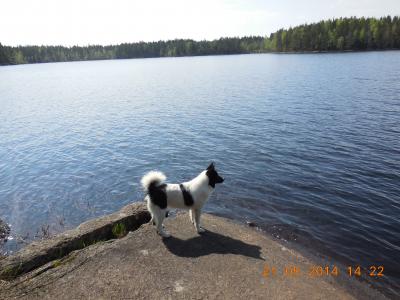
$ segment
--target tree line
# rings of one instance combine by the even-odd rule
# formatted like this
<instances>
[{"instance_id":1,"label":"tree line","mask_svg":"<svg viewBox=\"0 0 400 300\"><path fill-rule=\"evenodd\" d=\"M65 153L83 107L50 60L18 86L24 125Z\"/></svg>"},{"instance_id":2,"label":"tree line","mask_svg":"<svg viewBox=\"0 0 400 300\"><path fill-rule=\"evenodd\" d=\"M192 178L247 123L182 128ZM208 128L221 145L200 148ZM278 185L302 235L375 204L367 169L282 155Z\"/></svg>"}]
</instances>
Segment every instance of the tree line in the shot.
<instances>
[{"instance_id":1,"label":"tree line","mask_svg":"<svg viewBox=\"0 0 400 300\"><path fill-rule=\"evenodd\" d=\"M380 18L343 18L321 21L317 23L306 24L287 29L281 29L267 37L256 36L225 38L209 41L196 41L189 39L179 39L166 41L127 43L105 46L97 45L65 47L61 46L20 46L16 47L4 46L0 43L0 65L16 64L73 61L88 60L138 58L186 56L253 53L274 52L298 52L351 51L400 49L400 20L398 16L392 17L388 16Z\"/></svg>"}]
</instances>

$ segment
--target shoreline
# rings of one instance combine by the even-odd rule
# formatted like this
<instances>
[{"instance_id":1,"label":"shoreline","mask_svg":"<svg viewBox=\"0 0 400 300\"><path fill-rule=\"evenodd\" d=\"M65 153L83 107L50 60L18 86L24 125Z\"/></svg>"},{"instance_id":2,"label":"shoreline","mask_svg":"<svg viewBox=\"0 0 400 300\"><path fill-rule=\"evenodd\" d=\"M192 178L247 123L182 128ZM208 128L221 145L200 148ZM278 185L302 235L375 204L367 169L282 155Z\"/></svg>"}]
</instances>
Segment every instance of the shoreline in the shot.
<instances>
[{"instance_id":1,"label":"shoreline","mask_svg":"<svg viewBox=\"0 0 400 300\"><path fill-rule=\"evenodd\" d=\"M215 54L195 55L167 56L155 56L143 57L121 58L97 59L75 60L60 61L42 62L30 63L8 64L0 64L0 67L14 66L23 65L36 65L58 63L80 62L103 61L125 60L138 59L143 59L166 58L176 58L199 57L222 56L244 55L261 54L277 54L281 55L286 54L336 54L357 53L380 52L396 51L400 51L399 47L392 49L382 49L360 50L353 50L317 51L313 50L305 51L262 51L258 52L236 53Z\"/></svg>"},{"instance_id":2,"label":"shoreline","mask_svg":"<svg viewBox=\"0 0 400 300\"><path fill-rule=\"evenodd\" d=\"M0 219L0 245L6 242L10 232L10 228L7 223Z\"/></svg>"},{"instance_id":3,"label":"shoreline","mask_svg":"<svg viewBox=\"0 0 400 300\"><path fill-rule=\"evenodd\" d=\"M269 231L263 226L261 226L255 222L251 222L246 225L260 232L275 242L295 252L299 253L310 261L314 262L316 266L320 266L333 265L337 266L340 271L346 272L348 267L353 264L336 254L331 250L321 245L315 247L315 241L308 238L309 239L302 240L301 235L297 235L297 239L285 238L282 236L276 236L273 231ZM399 294L394 285L389 282L384 283L375 281L373 280L377 278L362 275L362 276L350 278L346 277L336 277L337 283L350 291L352 290L354 282L367 285L371 289L380 293L389 299L393 299L398 298ZM241 221L222 214L212 214L221 217L241 226L245 226L246 222ZM366 273L369 271L365 267L361 266L361 272ZM387 290L389 286L391 290ZM395 280L393 277L391 280Z\"/></svg>"},{"instance_id":4,"label":"shoreline","mask_svg":"<svg viewBox=\"0 0 400 300\"><path fill-rule=\"evenodd\" d=\"M187 223L187 216L181 213L166 221L167 228L171 228L172 238L163 240L156 234L153 226L146 224L150 217L143 202L128 205L116 213L88 221L69 231L63 233L51 239L35 242L25 247L15 254L0 261L0 284L3 288L3 296L9 297L18 295L22 291L31 290L32 287L54 278L73 267L81 268L80 262L76 267L73 262L88 259L96 264L106 264L105 270L109 270L108 268L123 268L142 256L137 254L126 256L126 253L141 244L153 244L146 250L137 250L142 254L154 247L159 249L153 253L158 259L149 261L144 267L149 268L160 260L163 269L168 269L169 260L164 260L164 256L170 256L170 260L177 260L177 264L172 266L168 272L173 277L178 268L183 270L200 260L204 262L195 268L213 267L222 261L227 270L217 270L227 283L236 275L238 282L245 280L238 272L244 272L253 279L246 284L251 284L256 291L255 298L263 296L261 287L276 296L289 286L289 292L306 296L312 285L314 294L341 295L349 300L362 295L367 298L385 298L380 292L359 281L346 278L339 279L331 277L310 279L305 275L296 281L286 278L278 278L265 286L267 278L261 276L262 267L268 264L274 264L278 267L294 264L305 268L320 263L307 251L303 253L289 245L277 241L253 227L248 226L223 218L207 214L204 215L204 224L209 231L208 235L200 236L194 233L192 227L178 226L182 223ZM63 286L72 284L76 276L81 277L96 271L87 268L79 271L72 277L63 281ZM229 293L225 288L213 286L209 279L199 279L197 274L189 274L198 280L205 280L205 284L212 286L208 292ZM57 295L55 290L38 289L35 295L45 295L50 298ZM103 270L103 275L92 284L98 287L102 281L110 276ZM141 280L135 277L137 288L141 292ZM119 266L121 257L126 257L127 261ZM186 281L179 284L190 286L192 281ZM114 274L119 281L124 274ZM241 264L243 269L235 269L236 264ZM259 280L263 282L261 286L256 284ZM274 289L269 289L269 284L273 284ZM206 245L202 239L209 239ZM110 266L109 260L116 260ZM110 293L119 293L110 289ZM174 288L171 295L176 293ZM193 251L198 253L194 256Z\"/></svg>"}]
</instances>

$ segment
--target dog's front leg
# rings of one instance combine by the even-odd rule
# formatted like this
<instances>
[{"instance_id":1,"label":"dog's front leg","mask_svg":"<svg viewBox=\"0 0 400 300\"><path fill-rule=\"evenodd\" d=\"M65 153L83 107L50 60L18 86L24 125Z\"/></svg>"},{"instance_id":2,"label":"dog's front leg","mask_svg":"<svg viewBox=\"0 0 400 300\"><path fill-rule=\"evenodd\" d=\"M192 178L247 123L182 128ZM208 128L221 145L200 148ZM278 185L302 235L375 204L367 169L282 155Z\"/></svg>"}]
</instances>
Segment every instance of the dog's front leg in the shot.
<instances>
[{"instance_id":1,"label":"dog's front leg","mask_svg":"<svg viewBox=\"0 0 400 300\"><path fill-rule=\"evenodd\" d=\"M200 225L200 221L201 209L195 209L194 212L195 216L195 220L194 224L197 231L199 233L205 232L205 231Z\"/></svg>"}]
</instances>

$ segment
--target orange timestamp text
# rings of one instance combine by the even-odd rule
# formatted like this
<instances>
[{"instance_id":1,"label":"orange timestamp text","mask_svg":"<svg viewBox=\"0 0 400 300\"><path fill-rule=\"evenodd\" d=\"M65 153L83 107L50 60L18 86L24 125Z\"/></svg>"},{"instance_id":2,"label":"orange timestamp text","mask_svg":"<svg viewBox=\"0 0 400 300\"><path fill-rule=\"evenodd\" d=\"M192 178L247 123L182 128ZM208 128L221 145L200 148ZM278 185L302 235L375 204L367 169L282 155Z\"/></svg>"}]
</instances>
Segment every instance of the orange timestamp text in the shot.
<instances>
[{"instance_id":1,"label":"orange timestamp text","mask_svg":"<svg viewBox=\"0 0 400 300\"><path fill-rule=\"evenodd\" d=\"M307 276L313 278L317 278L327 276L331 276L336 277L342 274L351 277L359 277L364 275L371 277L384 277L384 266L380 265L372 265L365 268L360 267L362 266L348 266L344 268L340 268L335 265L328 265L324 266L320 265L313 265L307 268L296 265L289 265L279 268L275 266L271 265L264 265L262 276L266 278L281 276L292 277Z\"/></svg>"}]
</instances>

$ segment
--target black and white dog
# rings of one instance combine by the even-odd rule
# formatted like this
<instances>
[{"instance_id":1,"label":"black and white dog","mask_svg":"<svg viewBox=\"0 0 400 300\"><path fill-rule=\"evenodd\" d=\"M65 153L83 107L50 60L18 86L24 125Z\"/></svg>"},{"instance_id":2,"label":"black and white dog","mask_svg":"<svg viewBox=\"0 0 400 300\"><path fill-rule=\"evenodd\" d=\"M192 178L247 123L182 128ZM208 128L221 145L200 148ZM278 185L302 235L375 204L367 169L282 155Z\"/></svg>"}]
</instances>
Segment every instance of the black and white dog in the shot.
<instances>
[{"instance_id":1,"label":"black and white dog","mask_svg":"<svg viewBox=\"0 0 400 300\"><path fill-rule=\"evenodd\" d=\"M146 193L147 206L152 217L151 221L156 225L158 233L165 238L171 235L163 229L163 221L169 208L179 208L189 210L190 218L198 233L204 232L200 225L200 216L202 207L206 202L213 191L216 184L224 182L224 180L217 172L212 162L209 167L192 180L178 184L170 184L164 183L166 177L162 172L152 171L142 177L141 183Z\"/></svg>"}]
</instances>

